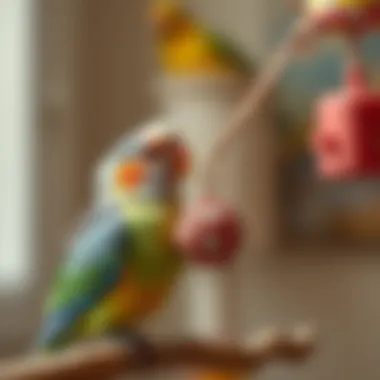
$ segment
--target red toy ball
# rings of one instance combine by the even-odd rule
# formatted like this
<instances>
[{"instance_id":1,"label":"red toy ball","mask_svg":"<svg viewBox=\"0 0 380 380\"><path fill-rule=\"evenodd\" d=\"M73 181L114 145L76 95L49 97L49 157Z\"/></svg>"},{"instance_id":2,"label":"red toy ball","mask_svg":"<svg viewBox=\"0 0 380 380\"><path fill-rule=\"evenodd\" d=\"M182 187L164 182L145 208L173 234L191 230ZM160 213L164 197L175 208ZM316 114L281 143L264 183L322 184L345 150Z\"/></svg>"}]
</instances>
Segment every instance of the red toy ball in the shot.
<instances>
[{"instance_id":1,"label":"red toy ball","mask_svg":"<svg viewBox=\"0 0 380 380\"><path fill-rule=\"evenodd\" d=\"M208 198L203 198L196 204L191 206L190 210L185 214L179 223L176 233L176 241L182 251L190 261L201 264L208 265L222 265L230 263L235 257L241 244L242 236L242 228L240 220L235 210L218 199Z\"/></svg>"}]
</instances>

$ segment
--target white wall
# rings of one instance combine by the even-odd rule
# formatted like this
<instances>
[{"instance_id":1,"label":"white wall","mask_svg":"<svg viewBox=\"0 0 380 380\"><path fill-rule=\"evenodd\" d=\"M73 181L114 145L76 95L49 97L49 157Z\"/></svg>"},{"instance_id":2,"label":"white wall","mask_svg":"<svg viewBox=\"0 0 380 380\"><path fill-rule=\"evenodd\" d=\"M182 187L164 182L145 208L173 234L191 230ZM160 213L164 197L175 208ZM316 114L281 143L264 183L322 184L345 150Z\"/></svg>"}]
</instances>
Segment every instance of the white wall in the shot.
<instances>
[{"instance_id":1,"label":"white wall","mask_svg":"<svg viewBox=\"0 0 380 380\"><path fill-rule=\"evenodd\" d=\"M254 219L258 220L266 214L263 208L270 207L270 199L263 199L263 188L271 186L269 182L265 184L258 174L260 170L257 165L252 171L246 186L252 193L252 206L249 218L252 242L249 249L252 255L258 255L252 262L250 277L246 283L248 288L240 289L245 299L242 309L246 326L257 328L273 323L285 328L300 320L316 321L319 327L320 341L318 352L308 364L295 369L271 369L260 378L268 379L339 380L377 379L380 373L378 359L380 355L380 298L377 290L380 286L380 258L375 252L339 253L320 252L288 253L280 252L273 254L259 255L268 242L269 235L262 231L259 237L256 233ZM193 7L206 15L206 19L214 25L222 26L233 32L238 40L253 53L265 56L271 51L268 41L273 23L281 17L280 0L191 0ZM257 146L260 137L257 135L250 143ZM260 165L266 160L263 155Z\"/></svg>"}]
</instances>

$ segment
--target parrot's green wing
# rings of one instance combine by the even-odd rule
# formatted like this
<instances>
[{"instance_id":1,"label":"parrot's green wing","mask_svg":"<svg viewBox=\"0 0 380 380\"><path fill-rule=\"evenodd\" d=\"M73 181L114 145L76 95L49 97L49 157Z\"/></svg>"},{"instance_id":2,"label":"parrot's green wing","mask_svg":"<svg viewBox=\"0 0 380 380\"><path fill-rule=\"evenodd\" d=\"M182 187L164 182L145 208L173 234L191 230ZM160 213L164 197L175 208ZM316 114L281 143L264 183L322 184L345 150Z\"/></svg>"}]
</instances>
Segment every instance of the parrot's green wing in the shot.
<instances>
[{"instance_id":1,"label":"parrot's green wing","mask_svg":"<svg viewBox=\"0 0 380 380\"><path fill-rule=\"evenodd\" d=\"M244 75L250 76L254 74L255 70L255 66L248 56L247 56L227 37L220 34L211 32L209 31L205 31L205 37L209 42L213 50L220 59L221 60L226 62L234 69Z\"/></svg>"},{"instance_id":2,"label":"parrot's green wing","mask_svg":"<svg viewBox=\"0 0 380 380\"><path fill-rule=\"evenodd\" d=\"M107 207L95 213L81 230L74 240L68 259L60 271L47 304L46 316L43 324L43 328L38 340L38 347L52 348L60 345L70 335L82 316L91 309L116 286L124 272L131 253L129 242L128 226L116 207Z\"/></svg>"}]
</instances>

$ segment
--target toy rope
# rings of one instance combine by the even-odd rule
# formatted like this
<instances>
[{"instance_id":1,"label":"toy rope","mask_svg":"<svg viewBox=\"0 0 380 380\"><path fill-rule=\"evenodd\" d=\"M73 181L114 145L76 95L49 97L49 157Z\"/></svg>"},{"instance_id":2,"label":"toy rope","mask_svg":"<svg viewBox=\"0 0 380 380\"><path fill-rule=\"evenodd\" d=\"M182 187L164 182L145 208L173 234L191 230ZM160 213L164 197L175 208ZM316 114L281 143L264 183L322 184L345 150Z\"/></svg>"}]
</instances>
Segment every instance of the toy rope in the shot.
<instances>
[{"instance_id":1,"label":"toy rope","mask_svg":"<svg viewBox=\"0 0 380 380\"><path fill-rule=\"evenodd\" d=\"M297 50L297 46L306 42L308 38L316 32L316 24L308 17L300 20L292 29L288 38L280 45L267 69L260 75L258 79L255 78L247 93L239 103L231 122L223 132L218 137L211 151L209 158L206 163L202 184L205 192L209 193L213 191L213 187L216 187L214 176L214 169L220 162L220 160L225 150L233 140L237 134L249 125L249 120L256 115L262 105L270 94L278 79Z\"/></svg>"},{"instance_id":2,"label":"toy rope","mask_svg":"<svg viewBox=\"0 0 380 380\"><path fill-rule=\"evenodd\" d=\"M355 34L348 35L346 46L347 44L348 66L348 78L349 82L354 81L355 84L363 84L363 69L362 60L359 47L358 38Z\"/></svg>"}]
</instances>

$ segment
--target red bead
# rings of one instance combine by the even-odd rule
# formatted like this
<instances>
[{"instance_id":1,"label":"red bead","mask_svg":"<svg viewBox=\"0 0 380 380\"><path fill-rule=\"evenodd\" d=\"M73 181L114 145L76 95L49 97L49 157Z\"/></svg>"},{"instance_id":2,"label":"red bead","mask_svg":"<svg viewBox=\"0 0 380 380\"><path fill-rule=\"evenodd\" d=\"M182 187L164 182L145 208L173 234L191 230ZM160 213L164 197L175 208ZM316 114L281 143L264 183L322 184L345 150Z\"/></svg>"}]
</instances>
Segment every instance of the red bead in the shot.
<instances>
[{"instance_id":1,"label":"red bead","mask_svg":"<svg viewBox=\"0 0 380 380\"><path fill-rule=\"evenodd\" d=\"M317 102L316 111L316 129L313 136L314 150L317 168L322 177L333 179L351 179L380 176L380 94L366 88L357 72L353 72L348 88L339 92L328 94Z\"/></svg>"},{"instance_id":2,"label":"red bead","mask_svg":"<svg viewBox=\"0 0 380 380\"><path fill-rule=\"evenodd\" d=\"M235 210L217 199L203 198L198 202L191 206L190 210L185 214L179 223L176 233L176 241L187 259L200 264L213 265L218 265L230 263L235 257L238 251L241 241L242 230L239 218Z\"/></svg>"}]
</instances>

